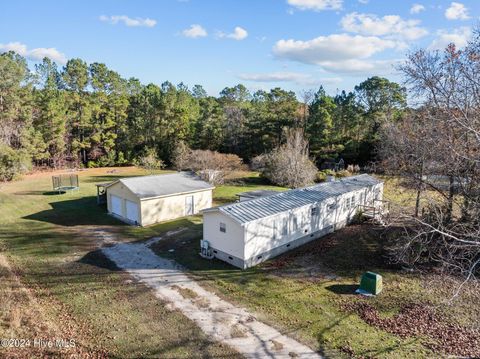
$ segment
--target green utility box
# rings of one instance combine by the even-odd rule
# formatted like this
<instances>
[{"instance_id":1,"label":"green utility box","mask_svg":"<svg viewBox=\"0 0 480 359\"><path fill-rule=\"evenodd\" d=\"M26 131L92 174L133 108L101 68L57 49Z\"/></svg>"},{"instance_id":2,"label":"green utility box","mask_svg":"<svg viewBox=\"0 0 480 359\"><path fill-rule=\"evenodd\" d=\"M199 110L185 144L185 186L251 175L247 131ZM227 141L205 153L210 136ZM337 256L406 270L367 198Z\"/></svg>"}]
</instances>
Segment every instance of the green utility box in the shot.
<instances>
[{"instance_id":1,"label":"green utility box","mask_svg":"<svg viewBox=\"0 0 480 359\"><path fill-rule=\"evenodd\" d=\"M362 275L360 285L360 291L375 295L379 294L382 290L383 289L382 276L378 274L371 272L367 272Z\"/></svg>"}]
</instances>

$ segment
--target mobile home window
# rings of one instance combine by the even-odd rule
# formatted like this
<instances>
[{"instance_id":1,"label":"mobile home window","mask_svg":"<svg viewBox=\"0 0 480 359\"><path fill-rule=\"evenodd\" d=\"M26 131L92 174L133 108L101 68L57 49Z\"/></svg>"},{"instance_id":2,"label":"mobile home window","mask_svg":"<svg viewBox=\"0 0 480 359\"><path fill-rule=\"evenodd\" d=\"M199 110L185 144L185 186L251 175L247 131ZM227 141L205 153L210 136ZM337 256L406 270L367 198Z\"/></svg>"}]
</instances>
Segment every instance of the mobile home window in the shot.
<instances>
[{"instance_id":1,"label":"mobile home window","mask_svg":"<svg viewBox=\"0 0 480 359\"><path fill-rule=\"evenodd\" d=\"M295 232L298 230L298 222L297 217L293 217L292 222L292 231Z\"/></svg>"},{"instance_id":2,"label":"mobile home window","mask_svg":"<svg viewBox=\"0 0 480 359\"><path fill-rule=\"evenodd\" d=\"M221 222L220 223L220 232L226 233L226 224Z\"/></svg>"},{"instance_id":3,"label":"mobile home window","mask_svg":"<svg viewBox=\"0 0 480 359\"><path fill-rule=\"evenodd\" d=\"M284 236L288 235L288 219L284 218L282 224L282 235Z\"/></svg>"}]
</instances>

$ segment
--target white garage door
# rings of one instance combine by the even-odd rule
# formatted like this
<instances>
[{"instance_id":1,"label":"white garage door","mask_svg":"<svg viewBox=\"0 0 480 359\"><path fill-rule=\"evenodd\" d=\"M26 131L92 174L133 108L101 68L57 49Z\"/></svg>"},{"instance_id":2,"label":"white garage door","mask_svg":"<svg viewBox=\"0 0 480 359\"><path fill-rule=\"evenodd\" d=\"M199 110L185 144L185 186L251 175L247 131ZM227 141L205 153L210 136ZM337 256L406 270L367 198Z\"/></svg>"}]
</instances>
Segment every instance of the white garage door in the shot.
<instances>
[{"instance_id":1,"label":"white garage door","mask_svg":"<svg viewBox=\"0 0 480 359\"><path fill-rule=\"evenodd\" d=\"M112 195L111 198L111 212L114 214L121 216L123 216L122 211L122 199L116 196Z\"/></svg>"},{"instance_id":2,"label":"white garage door","mask_svg":"<svg viewBox=\"0 0 480 359\"><path fill-rule=\"evenodd\" d=\"M139 219L138 217L139 213L139 209L137 203L136 203L126 200L126 218L134 223L138 223Z\"/></svg>"}]
</instances>

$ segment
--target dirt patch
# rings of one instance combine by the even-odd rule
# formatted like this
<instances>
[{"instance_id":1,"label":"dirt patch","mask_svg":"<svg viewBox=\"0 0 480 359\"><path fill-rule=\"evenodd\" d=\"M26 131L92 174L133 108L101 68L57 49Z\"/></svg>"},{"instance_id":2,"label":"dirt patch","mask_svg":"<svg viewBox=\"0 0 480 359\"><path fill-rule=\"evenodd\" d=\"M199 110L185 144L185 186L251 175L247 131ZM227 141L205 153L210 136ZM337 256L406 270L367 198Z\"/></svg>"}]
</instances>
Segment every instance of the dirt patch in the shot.
<instances>
[{"instance_id":1,"label":"dirt patch","mask_svg":"<svg viewBox=\"0 0 480 359\"><path fill-rule=\"evenodd\" d=\"M270 341L272 342L272 346L274 351L279 351L283 349L284 348L283 344L275 340Z\"/></svg>"},{"instance_id":2,"label":"dirt patch","mask_svg":"<svg viewBox=\"0 0 480 359\"><path fill-rule=\"evenodd\" d=\"M182 296L183 298L188 299L193 299L198 298L198 294L194 291L189 288L183 288L177 285L172 285L172 288L179 292Z\"/></svg>"},{"instance_id":3,"label":"dirt patch","mask_svg":"<svg viewBox=\"0 0 480 359\"><path fill-rule=\"evenodd\" d=\"M243 338L247 336L246 331L246 330L238 325L233 325L230 331L231 338Z\"/></svg>"},{"instance_id":4,"label":"dirt patch","mask_svg":"<svg viewBox=\"0 0 480 359\"><path fill-rule=\"evenodd\" d=\"M428 338L423 344L428 347L437 352L443 352L447 354L470 357L480 357L480 331L463 327L456 324L447 323L443 321L432 306L425 304L411 304L405 305L399 313L389 318L381 318L378 312L370 303L363 302L345 304L344 309L355 312L367 323L378 328L399 336L403 338L414 336L422 336Z\"/></svg>"}]
</instances>

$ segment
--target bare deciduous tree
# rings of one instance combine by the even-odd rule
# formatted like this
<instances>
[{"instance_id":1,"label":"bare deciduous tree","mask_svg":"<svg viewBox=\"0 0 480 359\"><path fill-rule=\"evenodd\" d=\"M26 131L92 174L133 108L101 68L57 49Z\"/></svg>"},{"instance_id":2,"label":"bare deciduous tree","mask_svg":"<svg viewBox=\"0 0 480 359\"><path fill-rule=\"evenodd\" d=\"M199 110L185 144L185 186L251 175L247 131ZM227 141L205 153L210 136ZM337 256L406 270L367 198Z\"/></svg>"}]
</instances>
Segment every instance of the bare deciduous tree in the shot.
<instances>
[{"instance_id":1,"label":"bare deciduous tree","mask_svg":"<svg viewBox=\"0 0 480 359\"><path fill-rule=\"evenodd\" d=\"M174 163L177 169L188 169L193 171L199 175L203 179L213 184L220 184L224 183L226 177L232 172L244 169L244 165L242 159L236 155L232 154L225 154L209 150L191 150L184 144L177 145L175 161Z\"/></svg>"},{"instance_id":2,"label":"bare deciduous tree","mask_svg":"<svg viewBox=\"0 0 480 359\"><path fill-rule=\"evenodd\" d=\"M475 277L480 267L480 34L478 30L466 49L459 50L450 44L443 53L421 50L410 55L407 61L400 69L404 74L413 98L418 99L421 107L398 124L384 129L383 159L390 157L397 166L396 173L413 179L419 195L424 188L432 190L424 193L427 204L421 216L413 217L404 237L397 243L396 250L397 259L412 264L424 261L440 263L446 270L465 276L467 280Z\"/></svg>"},{"instance_id":3,"label":"bare deciduous tree","mask_svg":"<svg viewBox=\"0 0 480 359\"><path fill-rule=\"evenodd\" d=\"M263 175L273 183L291 188L296 188L308 185L313 183L315 179L318 170L314 163L308 158L308 141L305 139L303 131L299 129L290 129L286 131L286 140L284 144L276 148L270 153L265 155L260 159L257 158L252 161L256 163ZM261 166L256 162L263 162Z\"/></svg>"},{"instance_id":4,"label":"bare deciduous tree","mask_svg":"<svg viewBox=\"0 0 480 359\"><path fill-rule=\"evenodd\" d=\"M179 141L176 145L173 151L172 156L172 163L175 169L179 170L180 171L189 168L189 164L191 159L192 151L187 145L184 141Z\"/></svg>"}]
</instances>

